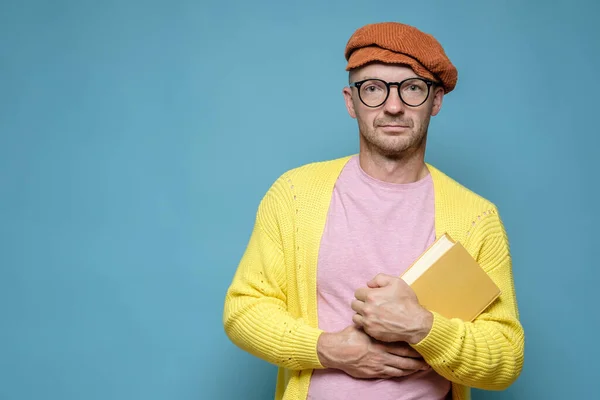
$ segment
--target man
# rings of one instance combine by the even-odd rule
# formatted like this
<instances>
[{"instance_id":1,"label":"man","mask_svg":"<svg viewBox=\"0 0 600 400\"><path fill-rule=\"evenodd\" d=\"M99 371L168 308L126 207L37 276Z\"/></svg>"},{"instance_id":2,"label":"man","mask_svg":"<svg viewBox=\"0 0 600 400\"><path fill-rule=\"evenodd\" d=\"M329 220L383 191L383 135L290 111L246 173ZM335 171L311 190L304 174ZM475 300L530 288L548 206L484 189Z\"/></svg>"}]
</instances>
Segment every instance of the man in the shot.
<instances>
[{"instance_id":1,"label":"man","mask_svg":"<svg viewBox=\"0 0 600 400\"><path fill-rule=\"evenodd\" d=\"M511 385L519 375L523 364L524 334L518 318L508 241L496 207L424 161L429 119L440 111L443 97L455 88L458 73L435 38L413 27L398 23L371 24L357 30L348 41L345 53L351 84L342 90L350 117L358 119L360 154L307 165L285 172L272 186L260 203L252 236L225 298L224 327L231 340L243 349L279 367L275 399L470 399L470 388L501 390ZM422 307L413 291L399 276L444 231L463 244L500 288L503 294L473 322L446 318Z\"/></svg>"}]
</instances>

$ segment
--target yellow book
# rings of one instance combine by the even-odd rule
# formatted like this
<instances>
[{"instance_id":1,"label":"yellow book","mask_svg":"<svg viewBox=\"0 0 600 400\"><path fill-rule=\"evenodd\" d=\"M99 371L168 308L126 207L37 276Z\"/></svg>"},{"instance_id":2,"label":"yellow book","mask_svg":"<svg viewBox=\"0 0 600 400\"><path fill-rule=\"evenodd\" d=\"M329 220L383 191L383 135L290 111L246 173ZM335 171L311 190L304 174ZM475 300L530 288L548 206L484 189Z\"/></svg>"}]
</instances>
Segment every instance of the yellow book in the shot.
<instances>
[{"instance_id":1,"label":"yellow book","mask_svg":"<svg viewBox=\"0 0 600 400\"><path fill-rule=\"evenodd\" d=\"M434 311L448 318L458 318L467 322L472 321L486 309L501 293L499 288L464 247L460 243L453 240L447 233L439 238L400 276L415 292L421 305L430 311Z\"/></svg>"}]
</instances>

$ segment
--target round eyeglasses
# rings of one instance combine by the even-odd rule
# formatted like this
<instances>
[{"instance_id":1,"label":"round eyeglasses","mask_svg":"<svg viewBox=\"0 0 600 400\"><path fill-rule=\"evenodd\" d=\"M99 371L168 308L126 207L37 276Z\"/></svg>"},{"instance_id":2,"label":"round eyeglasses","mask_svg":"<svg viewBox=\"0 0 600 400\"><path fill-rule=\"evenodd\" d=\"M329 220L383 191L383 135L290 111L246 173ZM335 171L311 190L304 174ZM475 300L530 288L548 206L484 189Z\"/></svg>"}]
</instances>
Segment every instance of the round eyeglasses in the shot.
<instances>
[{"instance_id":1,"label":"round eyeglasses","mask_svg":"<svg viewBox=\"0 0 600 400\"><path fill-rule=\"evenodd\" d=\"M389 82L379 79L368 79L351 83L350 86L358 88L359 97L362 103L369 107L373 108L378 107L385 103L389 96L391 84L397 86L399 96L403 103L412 107L417 107L423 104L428 98L430 93L430 89L434 82L419 78L411 78L398 82Z\"/></svg>"}]
</instances>

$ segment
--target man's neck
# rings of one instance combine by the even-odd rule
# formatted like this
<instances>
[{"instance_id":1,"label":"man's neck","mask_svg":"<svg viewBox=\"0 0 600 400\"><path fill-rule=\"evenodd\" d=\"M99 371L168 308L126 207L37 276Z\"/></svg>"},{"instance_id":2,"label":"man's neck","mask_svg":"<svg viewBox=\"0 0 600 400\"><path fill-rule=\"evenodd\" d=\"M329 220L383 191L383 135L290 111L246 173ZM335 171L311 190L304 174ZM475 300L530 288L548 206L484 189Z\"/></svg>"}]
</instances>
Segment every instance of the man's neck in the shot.
<instances>
[{"instance_id":1,"label":"man's neck","mask_svg":"<svg viewBox=\"0 0 600 400\"><path fill-rule=\"evenodd\" d=\"M418 151L408 154L395 157L389 157L372 152L364 151L359 152L359 160L361 168L369 175L375 179L386 182L400 184L412 183L422 179L427 176L429 172L424 161L424 152Z\"/></svg>"}]
</instances>

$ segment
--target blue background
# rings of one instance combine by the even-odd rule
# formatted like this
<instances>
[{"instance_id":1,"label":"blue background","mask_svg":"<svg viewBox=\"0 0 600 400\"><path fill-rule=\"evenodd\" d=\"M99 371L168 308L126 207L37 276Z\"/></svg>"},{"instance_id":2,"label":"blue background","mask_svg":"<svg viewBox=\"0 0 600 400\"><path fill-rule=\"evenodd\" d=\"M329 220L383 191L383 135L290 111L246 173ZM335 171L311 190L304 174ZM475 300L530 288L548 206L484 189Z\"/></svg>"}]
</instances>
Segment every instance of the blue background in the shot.
<instances>
[{"instance_id":1,"label":"blue background","mask_svg":"<svg viewBox=\"0 0 600 400\"><path fill-rule=\"evenodd\" d=\"M598 72L600 68L598 2L584 1L523 2L375 1L284 2L204 1L57 1L0 1L0 400L179 399L268 399L273 395L276 368L237 349L226 339L221 321L224 294L248 240L258 202L273 180L289 167L357 152L357 127L344 108L341 90L347 79L343 56L344 44L355 29L369 22L395 20L413 24L439 38L459 71L459 83L431 124L427 160L498 205L511 240L517 294L527 340L525 367L519 380L504 393L474 391L474 399L591 398L598 389L598 275L595 253L597 228Z\"/></svg>"}]
</instances>

